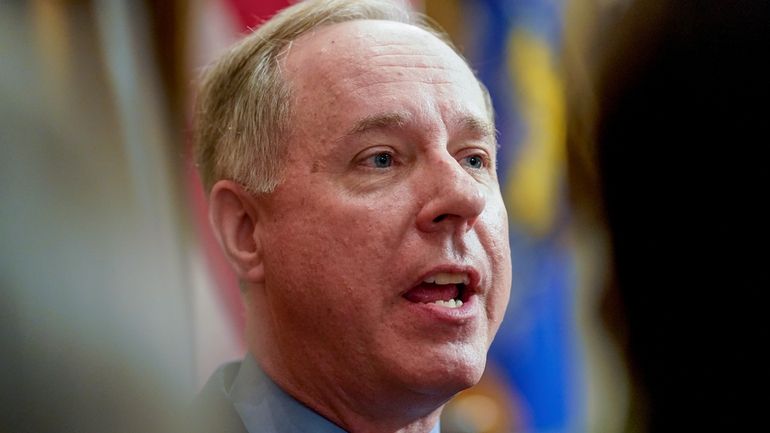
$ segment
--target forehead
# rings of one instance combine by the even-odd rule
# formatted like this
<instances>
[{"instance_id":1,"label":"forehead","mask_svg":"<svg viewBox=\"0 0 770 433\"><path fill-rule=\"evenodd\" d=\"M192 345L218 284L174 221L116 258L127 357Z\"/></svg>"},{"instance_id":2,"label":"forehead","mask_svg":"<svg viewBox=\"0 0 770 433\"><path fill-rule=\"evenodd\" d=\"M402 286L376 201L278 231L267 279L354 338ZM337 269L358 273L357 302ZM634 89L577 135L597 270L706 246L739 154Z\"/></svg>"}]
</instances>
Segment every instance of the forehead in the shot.
<instances>
[{"instance_id":1,"label":"forehead","mask_svg":"<svg viewBox=\"0 0 770 433\"><path fill-rule=\"evenodd\" d=\"M286 66L290 78L295 78L299 68L308 61L318 65L333 66L342 61L350 62L354 65L364 60L385 65L389 62L381 56L411 55L416 56L423 55L433 57L441 56L444 61L452 59L458 62L457 67L464 65L462 61L449 46L432 34L418 27L398 22L379 20L357 20L325 26L305 34L292 42L287 52Z\"/></svg>"},{"instance_id":2,"label":"forehead","mask_svg":"<svg viewBox=\"0 0 770 433\"><path fill-rule=\"evenodd\" d=\"M386 21L362 20L330 25L304 35L290 45L283 60L283 73L295 96L295 106L300 110L319 103L328 103L327 108L343 108L350 112L392 105L392 109L400 112L407 99L413 104L442 102L444 111L481 111L476 114L482 117L486 116L483 96L475 77L466 64L452 49L435 36L422 29L402 23ZM342 103L349 104L345 107L337 107Z\"/></svg>"}]
</instances>

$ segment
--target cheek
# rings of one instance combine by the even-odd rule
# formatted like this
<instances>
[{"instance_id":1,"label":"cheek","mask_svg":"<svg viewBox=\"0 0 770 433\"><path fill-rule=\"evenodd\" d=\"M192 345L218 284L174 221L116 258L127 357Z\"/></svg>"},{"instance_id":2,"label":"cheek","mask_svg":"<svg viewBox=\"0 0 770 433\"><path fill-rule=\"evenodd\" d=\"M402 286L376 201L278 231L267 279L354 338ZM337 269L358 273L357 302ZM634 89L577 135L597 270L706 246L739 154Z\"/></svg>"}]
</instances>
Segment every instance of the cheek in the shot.
<instances>
[{"instance_id":1,"label":"cheek","mask_svg":"<svg viewBox=\"0 0 770 433\"><path fill-rule=\"evenodd\" d=\"M389 271L385 266L397 256L400 234L394 207L359 203L340 194L326 194L324 199L299 197L292 202L287 202L266 227L265 263L266 271L266 283L268 287L279 287L297 296L309 296L321 301L355 305L359 309L372 300L371 294Z\"/></svg>"},{"instance_id":2,"label":"cheek","mask_svg":"<svg viewBox=\"0 0 770 433\"><path fill-rule=\"evenodd\" d=\"M281 332L295 336L303 341L314 341L330 347L335 347L334 336L342 334L351 318L365 316L364 307L356 296L355 282L348 279L353 267L348 262L342 246L348 243L347 233L340 233L330 221L324 221L325 230L316 230L319 224L311 218L314 213L306 212L304 217L298 217L290 223L281 224L272 231L265 255L265 301L270 312L281 325Z\"/></svg>"},{"instance_id":3,"label":"cheek","mask_svg":"<svg viewBox=\"0 0 770 433\"><path fill-rule=\"evenodd\" d=\"M495 202L495 206L488 207L489 212L485 216L484 226L488 229L483 233L486 254L488 256L494 278L490 295L490 301L487 306L490 325L496 330L504 315L509 299L512 279L511 266L511 258L508 231L508 222L506 210L501 200Z\"/></svg>"}]
</instances>

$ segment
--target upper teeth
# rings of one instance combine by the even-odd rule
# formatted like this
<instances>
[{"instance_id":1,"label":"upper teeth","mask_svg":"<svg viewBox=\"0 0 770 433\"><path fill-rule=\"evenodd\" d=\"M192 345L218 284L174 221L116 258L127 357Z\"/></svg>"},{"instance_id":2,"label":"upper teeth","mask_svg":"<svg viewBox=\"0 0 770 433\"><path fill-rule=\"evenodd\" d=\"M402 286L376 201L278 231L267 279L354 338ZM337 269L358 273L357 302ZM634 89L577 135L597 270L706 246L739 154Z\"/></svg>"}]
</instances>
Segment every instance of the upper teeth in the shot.
<instances>
[{"instance_id":1,"label":"upper teeth","mask_svg":"<svg viewBox=\"0 0 770 433\"><path fill-rule=\"evenodd\" d=\"M465 273L438 273L427 277L422 282L429 283L433 283L441 285L448 284L469 284L469 276Z\"/></svg>"}]
</instances>

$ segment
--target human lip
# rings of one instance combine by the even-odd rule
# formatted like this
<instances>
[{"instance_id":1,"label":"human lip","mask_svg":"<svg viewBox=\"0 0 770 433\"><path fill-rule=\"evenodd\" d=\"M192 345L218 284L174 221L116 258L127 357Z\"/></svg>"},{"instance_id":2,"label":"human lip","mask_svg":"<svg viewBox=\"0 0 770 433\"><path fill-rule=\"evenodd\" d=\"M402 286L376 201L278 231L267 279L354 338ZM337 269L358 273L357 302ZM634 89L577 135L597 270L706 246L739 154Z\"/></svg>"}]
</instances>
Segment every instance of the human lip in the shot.
<instances>
[{"instance_id":1,"label":"human lip","mask_svg":"<svg viewBox=\"0 0 770 433\"><path fill-rule=\"evenodd\" d=\"M426 283L449 284L464 284L466 290L472 293L477 293L480 289L480 273L474 266L468 266L447 264L434 267L429 270L422 273L417 279L413 281L412 288L424 282ZM402 295L406 293L412 289L407 289Z\"/></svg>"},{"instance_id":2,"label":"human lip","mask_svg":"<svg viewBox=\"0 0 770 433\"><path fill-rule=\"evenodd\" d=\"M421 274L408 289L401 294L413 307L429 311L436 315L454 319L468 318L474 315L477 302L477 295L480 291L480 275L477 269L470 266L442 265L431 269Z\"/></svg>"}]
</instances>

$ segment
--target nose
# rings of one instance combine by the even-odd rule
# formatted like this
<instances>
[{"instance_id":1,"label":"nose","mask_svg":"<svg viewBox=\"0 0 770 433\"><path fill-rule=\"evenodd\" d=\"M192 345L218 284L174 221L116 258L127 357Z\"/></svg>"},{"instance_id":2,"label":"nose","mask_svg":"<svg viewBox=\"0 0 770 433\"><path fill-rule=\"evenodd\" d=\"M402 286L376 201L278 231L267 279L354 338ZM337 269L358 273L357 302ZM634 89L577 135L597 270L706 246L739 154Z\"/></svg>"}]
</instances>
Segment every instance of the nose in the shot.
<instances>
[{"instance_id":1,"label":"nose","mask_svg":"<svg viewBox=\"0 0 770 433\"><path fill-rule=\"evenodd\" d=\"M417 226L419 230L430 233L439 231L456 232L460 234L468 232L476 223L486 205L486 196L479 181L472 176L453 158L448 157L430 165L423 171L421 182L425 196L424 204L417 214Z\"/></svg>"}]
</instances>

